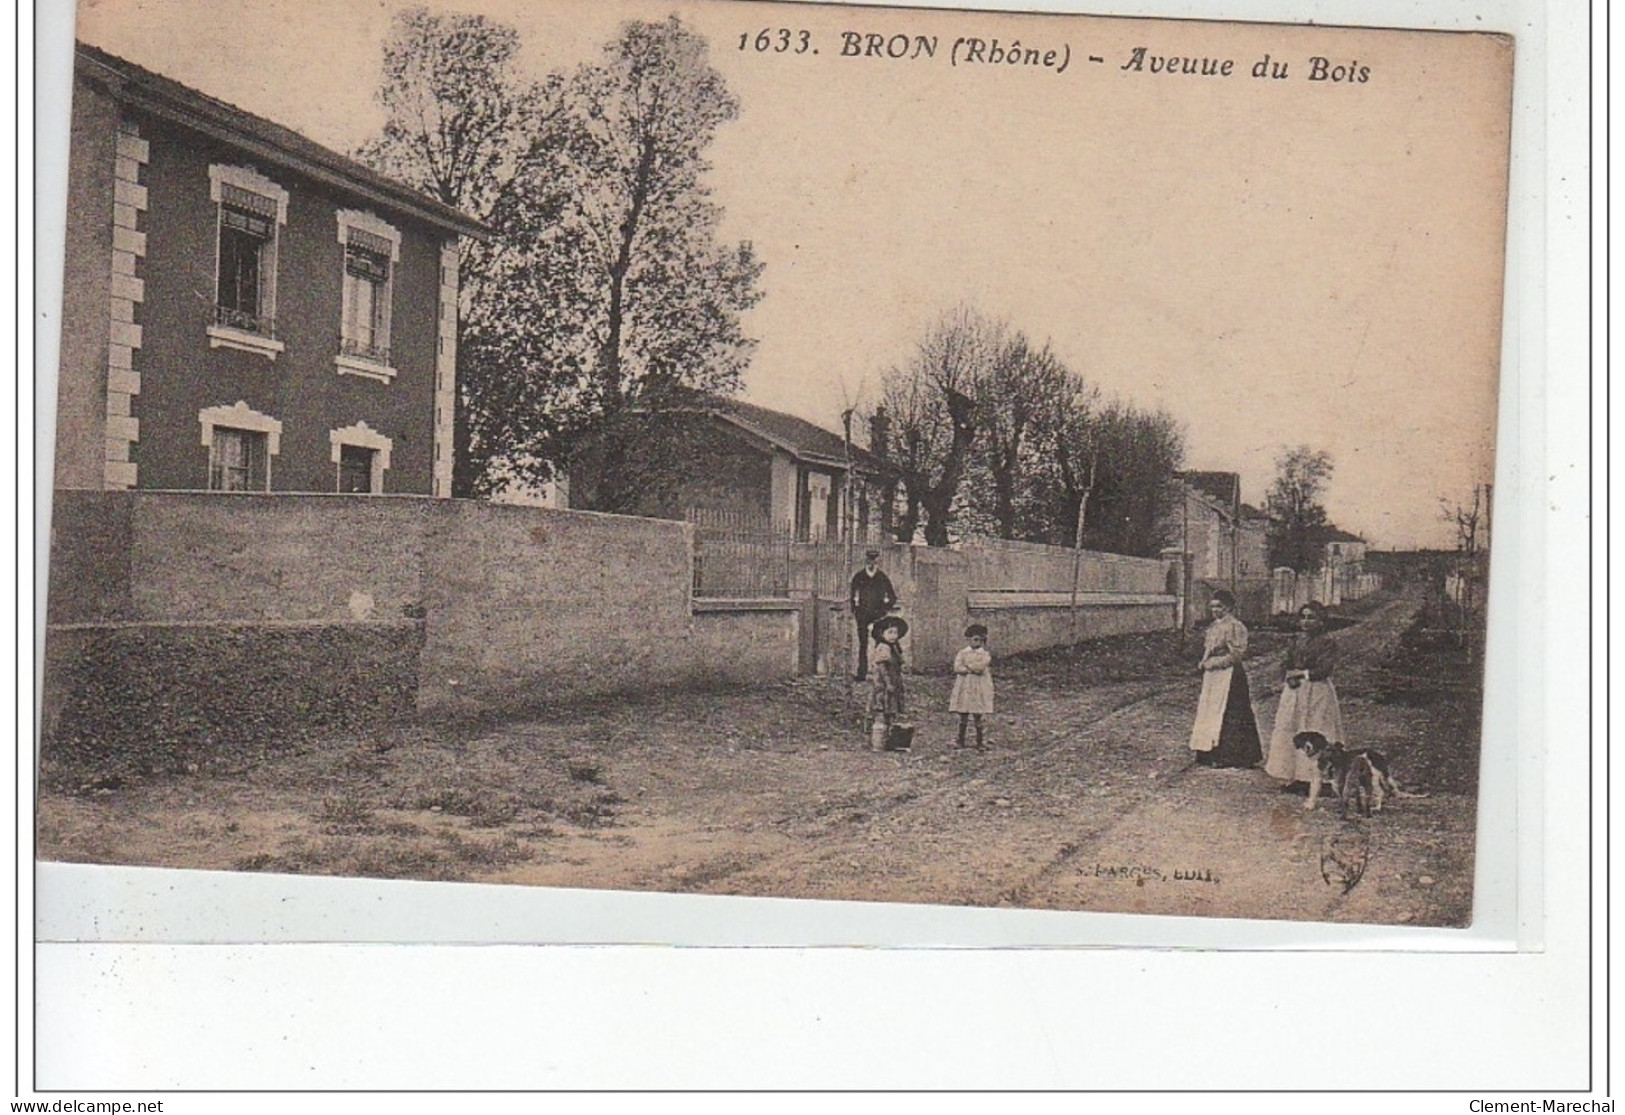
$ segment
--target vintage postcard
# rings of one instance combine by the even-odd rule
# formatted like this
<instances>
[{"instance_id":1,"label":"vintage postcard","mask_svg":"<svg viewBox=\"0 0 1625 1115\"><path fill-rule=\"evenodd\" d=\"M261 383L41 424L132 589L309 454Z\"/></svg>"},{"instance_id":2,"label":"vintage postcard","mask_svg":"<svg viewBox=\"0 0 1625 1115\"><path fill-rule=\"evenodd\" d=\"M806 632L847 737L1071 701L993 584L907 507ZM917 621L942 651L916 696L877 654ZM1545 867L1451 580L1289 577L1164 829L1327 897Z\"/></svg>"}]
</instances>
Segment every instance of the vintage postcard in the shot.
<instances>
[{"instance_id":1,"label":"vintage postcard","mask_svg":"<svg viewBox=\"0 0 1625 1115\"><path fill-rule=\"evenodd\" d=\"M1472 924L1508 184L1513 42L1500 35L706 0L466 0L455 5L258 0L221 11L209 0L91 0L81 5L73 65L65 278L37 827L38 857L57 862L605 890L1436 927Z\"/></svg>"}]
</instances>

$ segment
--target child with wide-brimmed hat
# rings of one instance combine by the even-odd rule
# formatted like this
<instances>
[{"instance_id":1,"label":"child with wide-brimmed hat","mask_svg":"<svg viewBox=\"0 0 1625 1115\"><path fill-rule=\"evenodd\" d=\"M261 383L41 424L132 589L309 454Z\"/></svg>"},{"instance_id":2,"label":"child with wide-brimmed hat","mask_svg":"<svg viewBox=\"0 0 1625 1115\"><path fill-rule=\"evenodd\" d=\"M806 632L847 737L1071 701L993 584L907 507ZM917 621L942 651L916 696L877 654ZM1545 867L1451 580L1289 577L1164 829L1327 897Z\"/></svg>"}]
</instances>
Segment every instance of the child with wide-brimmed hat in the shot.
<instances>
[{"instance_id":1,"label":"child with wide-brimmed hat","mask_svg":"<svg viewBox=\"0 0 1625 1115\"><path fill-rule=\"evenodd\" d=\"M870 657L871 692L867 711L871 749L886 750L891 727L900 721L906 710L902 671L903 661L900 639L908 632L908 622L896 616L886 616L875 622L872 629L874 647Z\"/></svg>"}]
</instances>

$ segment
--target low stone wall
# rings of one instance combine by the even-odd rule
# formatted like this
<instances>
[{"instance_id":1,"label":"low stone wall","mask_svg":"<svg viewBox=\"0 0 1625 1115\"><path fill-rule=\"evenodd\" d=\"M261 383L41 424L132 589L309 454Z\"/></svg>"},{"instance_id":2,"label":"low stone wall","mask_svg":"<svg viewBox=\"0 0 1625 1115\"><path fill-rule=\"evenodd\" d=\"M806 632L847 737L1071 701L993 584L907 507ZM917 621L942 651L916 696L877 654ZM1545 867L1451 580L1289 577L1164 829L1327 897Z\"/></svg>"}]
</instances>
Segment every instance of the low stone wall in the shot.
<instances>
[{"instance_id":1,"label":"low stone wall","mask_svg":"<svg viewBox=\"0 0 1625 1115\"><path fill-rule=\"evenodd\" d=\"M978 590L1071 592L1075 567L1080 593L1120 593L1163 594L1166 590L1168 565L1164 560L1088 551L1077 552L1066 548L1038 544L980 538L964 547L969 584Z\"/></svg>"},{"instance_id":2,"label":"low stone wall","mask_svg":"<svg viewBox=\"0 0 1625 1115\"><path fill-rule=\"evenodd\" d=\"M1022 653L1069 645L1074 633L1070 593L976 592L969 595L970 618L989 627L990 641L1000 654ZM1164 594L1145 594L1093 592L1079 594L1076 629L1076 639L1083 641L1116 635L1174 629L1176 625L1175 600Z\"/></svg>"},{"instance_id":3,"label":"low stone wall","mask_svg":"<svg viewBox=\"0 0 1625 1115\"><path fill-rule=\"evenodd\" d=\"M1071 637L1071 582L1076 561L1080 591L1077 637L1082 640L1121 634L1173 629L1176 624L1176 598L1167 592L1168 566L1165 561L1073 550L1027 543L981 539L958 550L893 546L883 559L902 600L901 613L911 624L907 659L919 670L945 670L964 643L963 631L973 620L990 627L990 643L999 655L1067 646Z\"/></svg>"},{"instance_id":4,"label":"low stone wall","mask_svg":"<svg viewBox=\"0 0 1625 1115\"><path fill-rule=\"evenodd\" d=\"M48 619L50 623L302 622L363 623L414 617L423 607L424 542L435 503L428 498L130 491L58 491L54 497Z\"/></svg>"},{"instance_id":5,"label":"low stone wall","mask_svg":"<svg viewBox=\"0 0 1625 1115\"><path fill-rule=\"evenodd\" d=\"M694 601L692 653L698 658L695 681L712 685L769 684L806 671L810 666L804 656L805 613L809 602L778 599L726 601Z\"/></svg>"},{"instance_id":6,"label":"low stone wall","mask_svg":"<svg viewBox=\"0 0 1625 1115\"><path fill-rule=\"evenodd\" d=\"M69 491L56 493L47 637L46 750L83 752L97 737L139 754L173 736L179 754L192 754L209 739L229 739L240 724L256 723L267 732L376 723L409 711L432 716L492 715L660 687L760 683L797 673L802 633L800 602L714 602L695 612L689 527L661 520L411 497Z\"/></svg>"},{"instance_id":7,"label":"low stone wall","mask_svg":"<svg viewBox=\"0 0 1625 1115\"><path fill-rule=\"evenodd\" d=\"M504 712L681 683L693 676L688 526L668 521L462 501L433 503L433 524L424 555L426 633L418 707L427 713Z\"/></svg>"},{"instance_id":8,"label":"low stone wall","mask_svg":"<svg viewBox=\"0 0 1625 1115\"><path fill-rule=\"evenodd\" d=\"M108 757L114 750L144 762L187 762L231 755L241 742L391 722L409 714L456 717L511 714L577 701L659 688L765 684L819 667L848 669L851 626L829 596L726 601L693 599L693 539L686 523L540 508L411 497L72 491L56 493L48 616L45 743L47 758ZM973 618L990 626L997 654L1065 645L1070 633L1070 550L985 542L962 550L893 546L882 557L911 626L905 655L912 669L946 670ZM1161 562L1085 553L1079 638L1172 628L1173 606ZM995 586L976 578L1013 577Z\"/></svg>"}]
</instances>

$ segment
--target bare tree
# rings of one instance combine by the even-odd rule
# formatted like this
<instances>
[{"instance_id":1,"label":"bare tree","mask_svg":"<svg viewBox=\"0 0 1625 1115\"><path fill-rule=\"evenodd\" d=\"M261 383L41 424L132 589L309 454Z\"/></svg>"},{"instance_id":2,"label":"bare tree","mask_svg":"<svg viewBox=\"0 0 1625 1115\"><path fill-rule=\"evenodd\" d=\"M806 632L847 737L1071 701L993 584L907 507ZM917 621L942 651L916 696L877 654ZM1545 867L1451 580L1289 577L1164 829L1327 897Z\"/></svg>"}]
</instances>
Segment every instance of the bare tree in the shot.
<instances>
[{"instance_id":1,"label":"bare tree","mask_svg":"<svg viewBox=\"0 0 1625 1115\"><path fill-rule=\"evenodd\" d=\"M1070 405L1068 372L1048 345L1036 349L1023 333L1010 334L999 348L986 379L981 385L978 411L982 434L977 462L986 473L991 496L989 512L997 536L1012 540L1021 536L1021 507L1029 486L1033 460L1033 438L1047 417Z\"/></svg>"},{"instance_id":2,"label":"bare tree","mask_svg":"<svg viewBox=\"0 0 1625 1115\"><path fill-rule=\"evenodd\" d=\"M1471 503L1444 497L1439 500L1441 517L1452 524L1456 531L1457 551L1454 570L1457 581L1457 600L1460 623L1457 636L1471 657L1475 655L1474 637L1482 633L1477 629L1483 617L1483 586L1486 570L1482 555L1488 546L1489 522L1492 490L1490 485L1474 485Z\"/></svg>"},{"instance_id":3,"label":"bare tree","mask_svg":"<svg viewBox=\"0 0 1625 1115\"><path fill-rule=\"evenodd\" d=\"M1057 545L1081 547L1087 503L1100 467L1100 447L1094 415L1100 404L1100 391L1075 372L1063 371L1062 380L1039 415L1030 444L1031 537Z\"/></svg>"},{"instance_id":4,"label":"bare tree","mask_svg":"<svg viewBox=\"0 0 1625 1115\"><path fill-rule=\"evenodd\" d=\"M1481 528L1487 533L1488 505L1488 487L1475 485L1471 504L1441 496L1439 501L1442 518L1454 526L1456 533L1458 553L1470 557L1480 552Z\"/></svg>"},{"instance_id":5,"label":"bare tree","mask_svg":"<svg viewBox=\"0 0 1625 1115\"><path fill-rule=\"evenodd\" d=\"M923 523L926 543L942 547L950 544L953 508L977 434L977 396L1009 335L1007 329L965 306L947 314L922 337L907 364L890 369L883 378L882 396L892 432L889 459L902 485L906 509L896 532L899 540L908 541Z\"/></svg>"},{"instance_id":6,"label":"bare tree","mask_svg":"<svg viewBox=\"0 0 1625 1115\"><path fill-rule=\"evenodd\" d=\"M1157 556L1165 542L1164 534L1176 501L1175 476L1184 459L1184 434L1178 423L1164 410L1146 410L1121 399L1102 399L1098 390L1074 373L1068 373L1051 406L1044 411L1033 435L1029 474L1026 536L1064 546L1084 545L1088 549L1144 556Z\"/></svg>"}]
</instances>

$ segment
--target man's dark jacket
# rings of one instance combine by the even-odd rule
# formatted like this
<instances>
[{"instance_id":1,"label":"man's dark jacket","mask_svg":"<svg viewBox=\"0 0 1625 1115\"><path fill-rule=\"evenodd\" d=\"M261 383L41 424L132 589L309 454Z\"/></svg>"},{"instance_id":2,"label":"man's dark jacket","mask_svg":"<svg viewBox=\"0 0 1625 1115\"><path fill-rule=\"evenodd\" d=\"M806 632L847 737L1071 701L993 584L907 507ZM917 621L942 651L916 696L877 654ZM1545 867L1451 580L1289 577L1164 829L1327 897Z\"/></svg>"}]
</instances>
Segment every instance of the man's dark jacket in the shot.
<instances>
[{"instance_id":1,"label":"man's dark jacket","mask_svg":"<svg viewBox=\"0 0 1625 1115\"><path fill-rule=\"evenodd\" d=\"M874 621L886 615L899 599L892 584L884 572L877 569L872 576L866 569L860 569L851 579L851 600L854 616L860 620Z\"/></svg>"}]
</instances>

